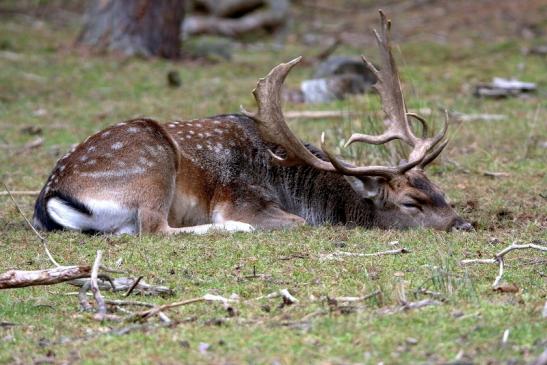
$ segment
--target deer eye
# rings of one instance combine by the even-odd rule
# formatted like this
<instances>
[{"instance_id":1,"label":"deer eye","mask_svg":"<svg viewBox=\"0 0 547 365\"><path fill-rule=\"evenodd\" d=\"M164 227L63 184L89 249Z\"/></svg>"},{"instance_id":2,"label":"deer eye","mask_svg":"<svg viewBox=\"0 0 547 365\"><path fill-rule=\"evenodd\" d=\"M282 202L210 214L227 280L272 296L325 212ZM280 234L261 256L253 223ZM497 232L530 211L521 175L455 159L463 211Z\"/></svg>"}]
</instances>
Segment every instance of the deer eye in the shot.
<instances>
[{"instance_id":1,"label":"deer eye","mask_svg":"<svg viewBox=\"0 0 547 365\"><path fill-rule=\"evenodd\" d=\"M411 209L415 209L422 210L421 206L419 205L415 202L410 202L410 201L408 202L403 202L402 205L403 207Z\"/></svg>"}]
</instances>

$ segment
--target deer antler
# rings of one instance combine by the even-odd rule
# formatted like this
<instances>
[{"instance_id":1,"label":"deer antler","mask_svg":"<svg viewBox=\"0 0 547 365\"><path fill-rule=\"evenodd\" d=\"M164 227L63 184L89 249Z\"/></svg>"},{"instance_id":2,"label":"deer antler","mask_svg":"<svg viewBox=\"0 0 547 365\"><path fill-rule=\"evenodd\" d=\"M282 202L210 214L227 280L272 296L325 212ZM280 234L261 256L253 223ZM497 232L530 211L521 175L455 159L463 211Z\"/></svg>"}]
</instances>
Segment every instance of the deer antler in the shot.
<instances>
[{"instance_id":1,"label":"deer antler","mask_svg":"<svg viewBox=\"0 0 547 365\"><path fill-rule=\"evenodd\" d=\"M439 148L433 149L446 135L448 121L446 117L443 130L433 138L418 138L412 131L409 121L409 116L417 119L424 128L424 134L427 134L427 125L424 119L419 115L407 112L397 67L391 51L390 34L391 22L387 20L385 15L380 9L381 25L380 34L374 29L374 34L376 38L380 52L382 69L378 70L364 55L363 60L376 77L377 81L374 86L381 98L384 112L386 115L388 128L383 134L376 136L354 133L345 145L347 146L357 141L375 144L382 144L398 138L414 148L409 157L409 163L405 165L401 173L417 165L425 166L424 161L431 162L442 150L447 142L440 143Z\"/></svg>"},{"instance_id":2,"label":"deer antler","mask_svg":"<svg viewBox=\"0 0 547 365\"><path fill-rule=\"evenodd\" d=\"M388 128L383 134L376 136L361 134L353 134L345 146L357 141L375 144L383 144L395 139L400 139L412 147L408 162L395 167L383 166L369 166L357 167L340 160L330 152L325 145L324 132L321 138L321 148L328 158L330 163L320 159L310 152L292 132L285 122L281 106L281 90L283 83L291 69L301 61L301 56L287 63L283 63L273 68L267 76L259 80L253 92L258 108L256 113L248 112L241 107L242 113L254 120L263 139L271 143L281 146L286 152L286 157L282 158L269 151L279 165L290 166L303 163L324 171L337 171L345 175L356 176L379 176L390 178L399 175L416 166L423 167L437 157L448 142L439 143L445 136L447 129L447 121L439 134L432 138L419 138L414 135L409 123L409 117L416 118L422 125L425 133L427 133L427 124L423 118L415 114L407 112L403 96L398 73L391 51L389 35L390 24L381 10L381 33L374 31L380 50L382 68L379 70L363 56L364 61L378 79L375 86L381 98Z\"/></svg>"},{"instance_id":3,"label":"deer antler","mask_svg":"<svg viewBox=\"0 0 547 365\"><path fill-rule=\"evenodd\" d=\"M291 131L284 120L281 104L281 91L284 80L292 68L301 61L302 57L298 57L287 63L280 64L271 70L267 76L259 80L256 87L252 92L255 98L259 110L255 113L248 112L241 106L241 112L255 121L261 135L266 141L282 146L286 152L286 158L281 158L269 150L270 154L275 158L277 163L286 166L291 166L304 163L308 164L318 169L329 171L335 171L335 168L329 163L321 160L314 156L300 141Z\"/></svg>"}]
</instances>

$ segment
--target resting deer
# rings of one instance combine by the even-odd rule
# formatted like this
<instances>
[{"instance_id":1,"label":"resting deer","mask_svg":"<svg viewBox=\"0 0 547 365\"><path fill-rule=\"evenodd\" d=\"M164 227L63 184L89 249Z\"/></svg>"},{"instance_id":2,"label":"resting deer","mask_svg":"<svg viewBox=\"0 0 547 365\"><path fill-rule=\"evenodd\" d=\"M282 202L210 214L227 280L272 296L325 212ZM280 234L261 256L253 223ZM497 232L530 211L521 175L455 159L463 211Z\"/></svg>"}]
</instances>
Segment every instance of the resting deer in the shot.
<instances>
[{"instance_id":1,"label":"resting deer","mask_svg":"<svg viewBox=\"0 0 547 365\"><path fill-rule=\"evenodd\" d=\"M442 132L431 138L419 138L412 131L409 118L414 118L426 127L424 119L406 111L398 73L390 48L389 23L382 12L380 33L374 32L380 49L381 69L377 69L363 56L364 61L377 77L376 89L381 97L388 127L382 135L353 134L347 144L358 142L382 144L398 138L413 148L407 161L397 166L356 166L340 160L325 147L323 134L321 149L303 143L291 132L284 119L281 107L281 89L288 72L299 62L301 58L276 66L265 78L260 79L253 93L258 106L258 112L216 116L204 119L174 122L163 125L148 119L136 119L110 127L90 137L59 160L37 200L34 215L34 226L45 230L63 229L120 234L159 233L173 234L185 232L202 233L217 228L233 231L290 227L301 224L350 224L364 227L395 228L428 227L441 230L457 229L470 230L471 225L458 216L446 200L442 191L425 176L423 169L438 156L446 145L447 121Z\"/></svg>"}]
</instances>

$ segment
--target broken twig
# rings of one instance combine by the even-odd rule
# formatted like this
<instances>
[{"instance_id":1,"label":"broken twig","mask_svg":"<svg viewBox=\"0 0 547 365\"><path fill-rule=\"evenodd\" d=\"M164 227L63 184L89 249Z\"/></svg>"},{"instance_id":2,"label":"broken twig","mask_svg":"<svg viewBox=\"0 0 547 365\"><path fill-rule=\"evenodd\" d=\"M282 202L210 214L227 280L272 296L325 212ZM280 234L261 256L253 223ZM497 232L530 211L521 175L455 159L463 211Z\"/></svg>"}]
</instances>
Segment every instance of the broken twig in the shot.
<instances>
[{"instance_id":1,"label":"broken twig","mask_svg":"<svg viewBox=\"0 0 547 365\"><path fill-rule=\"evenodd\" d=\"M513 243L496 254L493 258L487 259L467 259L459 261L462 265L473 264L499 264L499 272L494 281L492 285L492 289L497 289L504 273L504 260L505 256L510 252L515 250L530 249L535 249L540 251L547 252L547 246L544 246L536 244L518 244L514 241Z\"/></svg>"},{"instance_id":2,"label":"broken twig","mask_svg":"<svg viewBox=\"0 0 547 365\"><path fill-rule=\"evenodd\" d=\"M329 254L320 255L319 259L323 261L328 260L340 260L344 257L371 257L389 255L393 255L409 253L411 251L403 247L398 249L396 249L372 253L357 253L341 251L337 251Z\"/></svg>"},{"instance_id":3,"label":"broken twig","mask_svg":"<svg viewBox=\"0 0 547 365\"><path fill-rule=\"evenodd\" d=\"M42 244L47 256L52 263L57 267L61 267L61 265L54 259L47 246L47 242L45 238L41 235L31 223L25 215L13 196L11 192L8 188L6 184L2 180L2 184L6 192L14 204L16 208L27 224L38 238Z\"/></svg>"},{"instance_id":4,"label":"broken twig","mask_svg":"<svg viewBox=\"0 0 547 365\"><path fill-rule=\"evenodd\" d=\"M104 299L101 294L97 282L98 272L100 264L102 257L102 250L98 250L96 256L92 269L90 283L90 287L95 299L97 306L97 312L94 318L98 320L104 320L106 313L106 305Z\"/></svg>"},{"instance_id":5,"label":"broken twig","mask_svg":"<svg viewBox=\"0 0 547 365\"><path fill-rule=\"evenodd\" d=\"M111 282L107 280L102 280L99 276L98 285L101 290L111 290L115 292L122 291L128 292L132 285L135 284L135 279L126 277L116 278L112 279ZM141 295L171 295L175 292L168 287L149 284L141 279L136 285L132 292L143 294ZM90 279L78 279L69 282L69 284L79 287L82 287Z\"/></svg>"},{"instance_id":6,"label":"broken twig","mask_svg":"<svg viewBox=\"0 0 547 365\"><path fill-rule=\"evenodd\" d=\"M231 302L236 301L218 295L206 294L205 296L199 297L177 302L165 304L160 306L157 306L145 311L137 313L134 315L128 318L128 321L135 321L149 318L167 310L191 304L201 302L222 302L226 307L230 301Z\"/></svg>"}]
</instances>

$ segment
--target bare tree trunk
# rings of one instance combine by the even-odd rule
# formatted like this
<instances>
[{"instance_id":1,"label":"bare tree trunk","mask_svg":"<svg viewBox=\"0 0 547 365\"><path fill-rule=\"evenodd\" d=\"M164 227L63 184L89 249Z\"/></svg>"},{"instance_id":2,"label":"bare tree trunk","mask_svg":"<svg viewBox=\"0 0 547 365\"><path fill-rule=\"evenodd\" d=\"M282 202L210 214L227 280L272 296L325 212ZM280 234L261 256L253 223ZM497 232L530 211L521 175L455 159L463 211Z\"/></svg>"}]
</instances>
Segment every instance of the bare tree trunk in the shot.
<instances>
[{"instance_id":1,"label":"bare tree trunk","mask_svg":"<svg viewBox=\"0 0 547 365\"><path fill-rule=\"evenodd\" d=\"M84 20L84 26L77 40L77 45L86 46L98 52L117 52L131 56L136 55L146 57L161 57L171 59L180 57L181 42L180 31L180 26L184 18L185 0L90 0L90 4L87 10Z\"/></svg>"}]
</instances>

